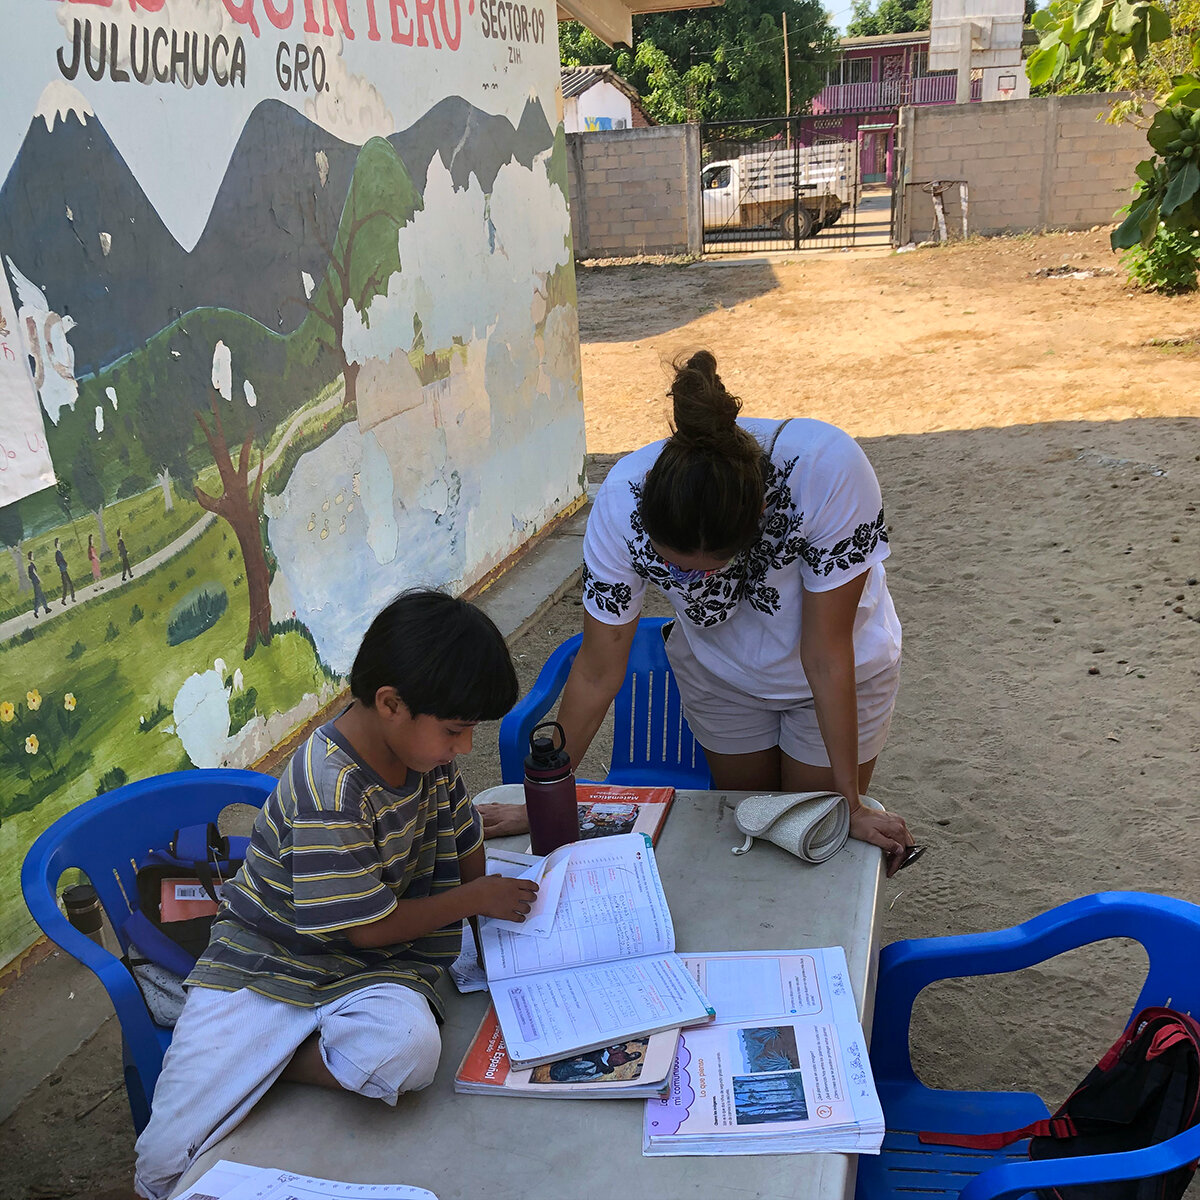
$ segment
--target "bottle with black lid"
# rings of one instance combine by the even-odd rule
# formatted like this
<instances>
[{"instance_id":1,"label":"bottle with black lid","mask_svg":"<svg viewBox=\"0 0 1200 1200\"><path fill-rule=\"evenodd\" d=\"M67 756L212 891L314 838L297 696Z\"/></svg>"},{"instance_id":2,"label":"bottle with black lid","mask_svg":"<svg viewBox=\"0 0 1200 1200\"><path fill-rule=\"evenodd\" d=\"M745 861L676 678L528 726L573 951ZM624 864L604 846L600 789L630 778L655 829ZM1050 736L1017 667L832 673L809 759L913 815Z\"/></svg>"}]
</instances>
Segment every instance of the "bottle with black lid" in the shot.
<instances>
[{"instance_id":1,"label":"bottle with black lid","mask_svg":"<svg viewBox=\"0 0 1200 1200\"><path fill-rule=\"evenodd\" d=\"M532 853L541 856L548 855L560 846L579 840L580 835L576 797L576 785L562 727L555 721L538 724L530 733L530 752L525 761L524 787Z\"/></svg>"}]
</instances>

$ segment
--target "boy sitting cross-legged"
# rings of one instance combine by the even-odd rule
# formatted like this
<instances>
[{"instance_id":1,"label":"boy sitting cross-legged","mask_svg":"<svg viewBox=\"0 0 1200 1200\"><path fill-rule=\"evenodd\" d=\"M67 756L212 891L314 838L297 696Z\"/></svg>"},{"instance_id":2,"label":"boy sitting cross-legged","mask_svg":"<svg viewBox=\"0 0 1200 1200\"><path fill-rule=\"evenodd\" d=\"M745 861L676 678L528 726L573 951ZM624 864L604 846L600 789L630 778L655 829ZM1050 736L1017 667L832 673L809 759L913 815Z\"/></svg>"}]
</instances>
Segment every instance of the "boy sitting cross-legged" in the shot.
<instances>
[{"instance_id":1,"label":"boy sitting cross-legged","mask_svg":"<svg viewBox=\"0 0 1200 1200\"><path fill-rule=\"evenodd\" d=\"M336 719L317 730L297 751L256 821L244 866L226 887L209 946L187 981L188 995L154 1093L151 1120L137 1141L136 1191L150 1200L166 1198L194 1158L233 1129L278 1078L342 1088L395 1105L399 1092L423 1088L433 1080L439 1059L441 1002L433 987L460 951L461 921L479 914L522 921L537 893L533 883L486 875L481 824L454 763L455 754L470 750L474 725L501 717L514 705L519 689L504 639L490 620L472 605L432 590L402 594L374 619L358 651L349 680L353 701Z\"/></svg>"}]
</instances>

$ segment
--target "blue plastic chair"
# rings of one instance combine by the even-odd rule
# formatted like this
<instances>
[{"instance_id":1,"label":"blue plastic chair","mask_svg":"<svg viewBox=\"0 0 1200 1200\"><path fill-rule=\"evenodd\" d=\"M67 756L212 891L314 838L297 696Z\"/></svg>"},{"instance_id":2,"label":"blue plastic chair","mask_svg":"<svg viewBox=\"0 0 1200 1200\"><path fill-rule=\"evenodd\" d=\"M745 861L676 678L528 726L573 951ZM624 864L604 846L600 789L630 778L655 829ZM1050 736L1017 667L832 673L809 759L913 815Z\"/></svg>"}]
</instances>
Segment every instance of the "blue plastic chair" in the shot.
<instances>
[{"instance_id":1,"label":"blue plastic chair","mask_svg":"<svg viewBox=\"0 0 1200 1200\"><path fill-rule=\"evenodd\" d=\"M153 848L166 846L177 828L213 821L228 804L241 803L261 807L278 782L273 777L246 770L218 769L175 772L136 782L96 797L61 817L38 837L23 860L21 880L25 904L48 938L91 970L101 982L116 1010L123 1036L124 1077L134 1126L139 1133L149 1120L153 1092L173 1030L155 1025L131 974L119 958L70 925L58 906L58 884L63 873L73 867L85 872L125 952L129 948L120 928L137 901L135 862Z\"/></svg>"},{"instance_id":2,"label":"blue plastic chair","mask_svg":"<svg viewBox=\"0 0 1200 1200\"><path fill-rule=\"evenodd\" d=\"M1049 1115L1045 1103L1034 1094L933 1090L917 1080L909 1057L909 1023L916 994L935 980L1017 971L1092 942L1119 937L1139 941L1149 956L1148 974L1129 1018L1146 1006L1163 1005L1195 1015L1200 1012L1200 907L1176 899L1135 892L1108 892L1078 899L1012 928L981 934L903 941L886 946L881 954L870 1057L887 1127L882 1154L859 1157L856 1200L934 1200L942 1196L973 1200L1027 1196L1034 1189L1086 1183L1137 1179L1158 1175L1200 1158L1200 1125L1158 1145L1137 1151L1039 1162L1027 1160L1027 1141L995 1151L920 1145L918 1131L977 1133L1017 1129ZM1092 1063L1079 1063L1081 1080Z\"/></svg>"},{"instance_id":3,"label":"blue plastic chair","mask_svg":"<svg viewBox=\"0 0 1200 1200\"><path fill-rule=\"evenodd\" d=\"M662 634L667 618L641 618L634 635L625 680L614 701L614 745L609 771L603 782L625 786L672 785L676 787L703 790L712 788L711 776L702 748L696 743L682 711L678 689L666 655ZM545 717L561 692L582 642L581 633L561 644L548 659L530 691L504 719L500 727L499 742L503 783L522 783L531 730Z\"/></svg>"}]
</instances>

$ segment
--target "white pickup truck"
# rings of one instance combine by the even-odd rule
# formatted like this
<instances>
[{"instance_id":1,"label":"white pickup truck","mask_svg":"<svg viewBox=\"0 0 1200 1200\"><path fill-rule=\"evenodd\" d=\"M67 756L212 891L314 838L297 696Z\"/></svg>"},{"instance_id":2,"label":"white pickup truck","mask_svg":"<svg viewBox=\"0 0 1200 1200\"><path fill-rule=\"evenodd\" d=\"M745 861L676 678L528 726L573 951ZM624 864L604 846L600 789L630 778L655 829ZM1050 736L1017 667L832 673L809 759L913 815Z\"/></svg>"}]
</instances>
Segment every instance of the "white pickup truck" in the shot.
<instances>
[{"instance_id":1,"label":"white pickup truck","mask_svg":"<svg viewBox=\"0 0 1200 1200\"><path fill-rule=\"evenodd\" d=\"M841 142L807 147L775 149L708 163L702 170L703 225L706 232L771 228L789 241L795 237L798 213L799 238L804 239L837 222L846 208L853 208L858 204L860 188L857 144Z\"/></svg>"}]
</instances>

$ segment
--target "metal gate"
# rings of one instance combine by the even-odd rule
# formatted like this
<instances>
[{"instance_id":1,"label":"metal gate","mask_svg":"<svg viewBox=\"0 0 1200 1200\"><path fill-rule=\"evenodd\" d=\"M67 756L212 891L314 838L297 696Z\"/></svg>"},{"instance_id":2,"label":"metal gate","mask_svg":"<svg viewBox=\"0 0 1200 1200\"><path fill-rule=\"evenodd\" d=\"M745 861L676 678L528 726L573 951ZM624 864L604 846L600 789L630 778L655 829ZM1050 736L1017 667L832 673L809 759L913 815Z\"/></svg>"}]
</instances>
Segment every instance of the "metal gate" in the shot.
<instances>
[{"instance_id":1,"label":"metal gate","mask_svg":"<svg viewBox=\"0 0 1200 1200\"><path fill-rule=\"evenodd\" d=\"M800 249L841 249L854 245L857 206L862 192L858 142L808 136L808 144L802 144L799 117L701 123L701 203L704 253L743 253L749 251Z\"/></svg>"}]
</instances>

